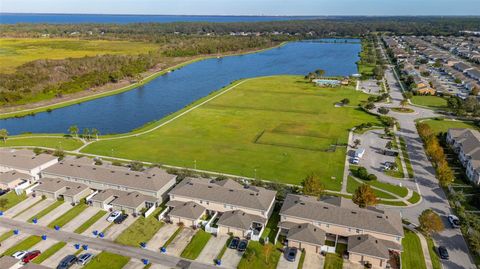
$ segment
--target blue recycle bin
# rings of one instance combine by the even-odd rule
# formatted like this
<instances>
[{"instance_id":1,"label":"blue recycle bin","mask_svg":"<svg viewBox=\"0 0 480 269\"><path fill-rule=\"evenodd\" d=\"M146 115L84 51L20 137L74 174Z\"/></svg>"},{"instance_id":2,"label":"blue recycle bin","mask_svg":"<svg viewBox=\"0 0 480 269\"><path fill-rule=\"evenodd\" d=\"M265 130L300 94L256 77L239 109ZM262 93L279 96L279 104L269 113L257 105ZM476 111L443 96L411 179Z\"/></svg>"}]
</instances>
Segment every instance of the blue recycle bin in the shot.
<instances>
[{"instance_id":1,"label":"blue recycle bin","mask_svg":"<svg viewBox=\"0 0 480 269\"><path fill-rule=\"evenodd\" d=\"M38 219L36 218L35 218L31 221L35 224L39 223L38 222Z\"/></svg>"},{"instance_id":2,"label":"blue recycle bin","mask_svg":"<svg viewBox=\"0 0 480 269\"><path fill-rule=\"evenodd\" d=\"M147 259L142 259L142 261L144 265L148 265L149 264L149 260Z\"/></svg>"},{"instance_id":3,"label":"blue recycle bin","mask_svg":"<svg viewBox=\"0 0 480 269\"><path fill-rule=\"evenodd\" d=\"M165 247L161 247L160 250L162 253L166 253L166 248Z\"/></svg>"},{"instance_id":4,"label":"blue recycle bin","mask_svg":"<svg viewBox=\"0 0 480 269\"><path fill-rule=\"evenodd\" d=\"M216 259L215 262L216 265L219 266L221 265L221 259Z\"/></svg>"},{"instance_id":5,"label":"blue recycle bin","mask_svg":"<svg viewBox=\"0 0 480 269\"><path fill-rule=\"evenodd\" d=\"M100 238L104 238L104 234L105 233L101 232L98 234Z\"/></svg>"},{"instance_id":6,"label":"blue recycle bin","mask_svg":"<svg viewBox=\"0 0 480 269\"><path fill-rule=\"evenodd\" d=\"M57 232L58 231L60 230L60 226L56 225L55 224L54 228Z\"/></svg>"},{"instance_id":7,"label":"blue recycle bin","mask_svg":"<svg viewBox=\"0 0 480 269\"><path fill-rule=\"evenodd\" d=\"M0 216L3 216L4 214L4 212L2 211L0 211Z\"/></svg>"},{"instance_id":8,"label":"blue recycle bin","mask_svg":"<svg viewBox=\"0 0 480 269\"><path fill-rule=\"evenodd\" d=\"M83 250L88 250L88 245L82 245Z\"/></svg>"},{"instance_id":9,"label":"blue recycle bin","mask_svg":"<svg viewBox=\"0 0 480 269\"><path fill-rule=\"evenodd\" d=\"M13 231L14 235L18 235L19 234L19 230L17 229L16 229Z\"/></svg>"},{"instance_id":10,"label":"blue recycle bin","mask_svg":"<svg viewBox=\"0 0 480 269\"><path fill-rule=\"evenodd\" d=\"M42 240L47 240L47 235L43 235L41 236Z\"/></svg>"},{"instance_id":11,"label":"blue recycle bin","mask_svg":"<svg viewBox=\"0 0 480 269\"><path fill-rule=\"evenodd\" d=\"M91 233L95 236L99 235L98 234L98 231L96 230L95 230Z\"/></svg>"},{"instance_id":12,"label":"blue recycle bin","mask_svg":"<svg viewBox=\"0 0 480 269\"><path fill-rule=\"evenodd\" d=\"M79 250L80 248L80 244L74 244L75 249Z\"/></svg>"},{"instance_id":13,"label":"blue recycle bin","mask_svg":"<svg viewBox=\"0 0 480 269\"><path fill-rule=\"evenodd\" d=\"M141 248L145 248L146 247L146 243L145 242L141 242L140 245Z\"/></svg>"}]
</instances>

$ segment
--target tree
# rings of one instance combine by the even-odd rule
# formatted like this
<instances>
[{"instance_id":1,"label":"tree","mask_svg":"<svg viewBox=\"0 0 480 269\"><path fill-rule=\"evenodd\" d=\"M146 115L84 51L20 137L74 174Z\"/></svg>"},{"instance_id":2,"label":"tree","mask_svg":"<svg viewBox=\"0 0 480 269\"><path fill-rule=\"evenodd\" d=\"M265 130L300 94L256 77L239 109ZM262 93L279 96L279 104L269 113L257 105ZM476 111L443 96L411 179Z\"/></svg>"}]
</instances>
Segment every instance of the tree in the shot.
<instances>
[{"instance_id":1,"label":"tree","mask_svg":"<svg viewBox=\"0 0 480 269\"><path fill-rule=\"evenodd\" d=\"M324 194L325 189L324 185L321 183L320 179L317 174L313 173L311 173L304 179L302 183L303 189L303 193L307 195L317 196L319 197Z\"/></svg>"},{"instance_id":2,"label":"tree","mask_svg":"<svg viewBox=\"0 0 480 269\"><path fill-rule=\"evenodd\" d=\"M3 210L5 209L8 203L8 199L4 198L0 199L0 209Z\"/></svg>"},{"instance_id":3,"label":"tree","mask_svg":"<svg viewBox=\"0 0 480 269\"><path fill-rule=\"evenodd\" d=\"M361 144L361 140L360 139L356 139L352 142L354 143L354 148L356 148Z\"/></svg>"},{"instance_id":4,"label":"tree","mask_svg":"<svg viewBox=\"0 0 480 269\"><path fill-rule=\"evenodd\" d=\"M407 99L403 99L400 103L400 104L404 109L409 103Z\"/></svg>"},{"instance_id":5,"label":"tree","mask_svg":"<svg viewBox=\"0 0 480 269\"><path fill-rule=\"evenodd\" d=\"M272 252L274 248L273 244L269 243L265 243L263 246L263 251L265 258L265 263L268 264L269 264L269 260Z\"/></svg>"},{"instance_id":6,"label":"tree","mask_svg":"<svg viewBox=\"0 0 480 269\"><path fill-rule=\"evenodd\" d=\"M59 161L60 160L64 159L65 155L65 152L61 149L56 149L53 154L53 156L58 157Z\"/></svg>"},{"instance_id":7,"label":"tree","mask_svg":"<svg viewBox=\"0 0 480 269\"><path fill-rule=\"evenodd\" d=\"M341 103L344 105L348 105L350 102L351 101L347 98L345 98L341 100Z\"/></svg>"},{"instance_id":8,"label":"tree","mask_svg":"<svg viewBox=\"0 0 480 269\"><path fill-rule=\"evenodd\" d=\"M366 109L369 110L374 109L375 108L375 104L372 102L368 102L365 106Z\"/></svg>"},{"instance_id":9,"label":"tree","mask_svg":"<svg viewBox=\"0 0 480 269\"><path fill-rule=\"evenodd\" d=\"M308 73L305 77L306 80L307 78L310 82L314 81L312 80L316 78L316 77L315 73L312 72Z\"/></svg>"},{"instance_id":10,"label":"tree","mask_svg":"<svg viewBox=\"0 0 480 269\"><path fill-rule=\"evenodd\" d=\"M377 111L381 114L385 115L389 113L389 109L385 107L379 107Z\"/></svg>"},{"instance_id":11,"label":"tree","mask_svg":"<svg viewBox=\"0 0 480 269\"><path fill-rule=\"evenodd\" d=\"M475 96L479 95L480 91L480 88L478 87L474 87L471 92L471 94Z\"/></svg>"},{"instance_id":12,"label":"tree","mask_svg":"<svg viewBox=\"0 0 480 269\"><path fill-rule=\"evenodd\" d=\"M325 73L325 70L321 69L317 69L316 71L315 69L315 75L318 77L323 77Z\"/></svg>"},{"instance_id":13,"label":"tree","mask_svg":"<svg viewBox=\"0 0 480 269\"><path fill-rule=\"evenodd\" d=\"M9 134L7 130L5 129L0 129L0 137L3 141L5 144L8 137Z\"/></svg>"},{"instance_id":14,"label":"tree","mask_svg":"<svg viewBox=\"0 0 480 269\"><path fill-rule=\"evenodd\" d=\"M455 177L454 176L453 172L449 166L446 160L442 159L438 164L436 169L437 177L441 186L445 187L449 185L453 182Z\"/></svg>"},{"instance_id":15,"label":"tree","mask_svg":"<svg viewBox=\"0 0 480 269\"><path fill-rule=\"evenodd\" d=\"M439 215L432 210L430 209L425 209L418 218L420 226L420 229L429 236L433 233L437 233L443 231L444 227L443 223Z\"/></svg>"},{"instance_id":16,"label":"tree","mask_svg":"<svg viewBox=\"0 0 480 269\"><path fill-rule=\"evenodd\" d=\"M456 191L451 195L450 200L452 200L456 202L463 203L466 201L466 197L463 191Z\"/></svg>"},{"instance_id":17,"label":"tree","mask_svg":"<svg viewBox=\"0 0 480 269\"><path fill-rule=\"evenodd\" d=\"M78 135L79 129L77 125L73 125L68 128L68 132L73 136L78 137Z\"/></svg>"},{"instance_id":18,"label":"tree","mask_svg":"<svg viewBox=\"0 0 480 269\"><path fill-rule=\"evenodd\" d=\"M88 140L90 137L90 130L88 128L84 128L83 130L83 134L82 136L83 138Z\"/></svg>"},{"instance_id":19,"label":"tree","mask_svg":"<svg viewBox=\"0 0 480 269\"><path fill-rule=\"evenodd\" d=\"M373 190L370 186L371 185L363 184L357 188L352 198L353 202L363 208L376 205L378 202L377 198Z\"/></svg>"},{"instance_id":20,"label":"tree","mask_svg":"<svg viewBox=\"0 0 480 269\"><path fill-rule=\"evenodd\" d=\"M36 155L38 155L42 153L43 153L43 149L39 148L34 148L33 151Z\"/></svg>"},{"instance_id":21,"label":"tree","mask_svg":"<svg viewBox=\"0 0 480 269\"><path fill-rule=\"evenodd\" d=\"M133 171L142 171L143 169L143 165L142 163L137 161L134 161L130 163L130 169Z\"/></svg>"},{"instance_id":22,"label":"tree","mask_svg":"<svg viewBox=\"0 0 480 269\"><path fill-rule=\"evenodd\" d=\"M92 128L91 133L92 136L95 136L95 139L98 140L98 136L100 133L96 128Z\"/></svg>"},{"instance_id":23,"label":"tree","mask_svg":"<svg viewBox=\"0 0 480 269\"><path fill-rule=\"evenodd\" d=\"M361 179L367 179L368 175L368 172L366 168L361 166L357 168L356 172L356 176Z\"/></svg>"}]
</instances>

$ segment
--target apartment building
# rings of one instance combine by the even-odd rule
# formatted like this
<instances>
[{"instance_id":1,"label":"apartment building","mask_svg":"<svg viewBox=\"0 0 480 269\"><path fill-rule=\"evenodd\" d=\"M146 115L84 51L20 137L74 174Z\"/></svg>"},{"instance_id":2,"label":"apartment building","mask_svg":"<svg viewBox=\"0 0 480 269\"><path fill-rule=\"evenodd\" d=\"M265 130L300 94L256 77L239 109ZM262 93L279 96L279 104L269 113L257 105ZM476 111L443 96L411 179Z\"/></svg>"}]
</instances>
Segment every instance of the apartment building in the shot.
<instances>
[{"instance_id":1,"label":"apartment building","mask_svg":"<svg viewBox=\"0 0 480 269\"><path fill-rule=\"evenodd\" d=\"M57 163L58 162L58 158L54 156L46 154L42 154L36 155L33 151L29 150L2 149L0 150L0 172L7 172L15 170L20 173L27 174L31 177L30 181L36 181L39 177L40 171L49 167Z\"/></svg>"},{"instance_id":2,"label":"apartment building","mask_svg":"<svg viewBox=\"0 0 480 269\"><path fill-rule=\"evenodd\" d=\"M452 128L448 130L446 138L447 141L458 155L460 161L466 170L466 174L469 180L475 184L480 185L480 132L476 130L469 129L463 128Z\"/></svg>"}]
</instances>

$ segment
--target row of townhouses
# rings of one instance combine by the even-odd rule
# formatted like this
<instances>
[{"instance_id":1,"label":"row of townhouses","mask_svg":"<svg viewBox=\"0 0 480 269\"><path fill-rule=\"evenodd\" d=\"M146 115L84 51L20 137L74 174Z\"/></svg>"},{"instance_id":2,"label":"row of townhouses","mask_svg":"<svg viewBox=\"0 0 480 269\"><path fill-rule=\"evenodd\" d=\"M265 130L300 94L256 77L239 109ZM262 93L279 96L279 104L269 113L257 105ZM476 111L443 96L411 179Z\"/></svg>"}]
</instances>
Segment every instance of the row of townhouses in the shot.
<instances>
[{"instance_id":1,"label":"row of townhouses","mask_svg":"<svg viewBox=\"0 0 480 269\"><path fill-rule=\"evenodd\" d=\"M331 245L339 243L347 244L348 260L361 265L371 264L374 268L385 268L390 260L397 259L402 250L401 241L404 236L400 213L379 210L375 208L360 208L350 200L339 197L325 197L321 199L303 195L289 194L281 205L276 199L276 192L265 188L240 183L231 179L217 180L202 178L186 178L177 183L176 177L159 168L151 168L141 172L131 170L127 168L109 165L94 165L92 159L82 158L70 158L60 161L47 154L36 155L27 150L0 150L1 183L3 188L13 189L27 182L32 191L32 195L41 195L48 199L62 199L71 203L78 203L83 199L92 206L110 210L121 210L131 214L139 214L145 209L165 203L166 207L159 215L159 220L196 227L203 226L205 231L219 235L231 235L258 241L275 209L280 218L277 236L268 240L276 240L280 237L285 238L288 246L303 249L308 252L318 253L331 251Z\"/></svg>"},{"instance_id":2,"label":"row of townhouses","mask_svg":"<svg viewBox=\"0 0 480 269\"><path fill-rule=\"evenodd\" d=\"M448 143L452 146L453 150L457 153L460 161L466 170L466 174L469 180L474 183L478 185L480 184L480 132L476 130L461 128L453 128L448 130L446 139Z\"/></svg>"}]
</instances>

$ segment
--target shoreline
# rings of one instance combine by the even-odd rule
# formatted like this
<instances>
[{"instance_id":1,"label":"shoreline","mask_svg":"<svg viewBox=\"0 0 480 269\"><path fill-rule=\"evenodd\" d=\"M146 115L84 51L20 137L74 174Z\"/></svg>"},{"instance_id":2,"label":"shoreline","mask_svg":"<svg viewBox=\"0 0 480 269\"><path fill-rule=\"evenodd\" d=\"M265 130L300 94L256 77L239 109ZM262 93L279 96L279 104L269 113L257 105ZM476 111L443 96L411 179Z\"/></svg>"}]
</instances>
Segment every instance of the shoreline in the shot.
<instances>
[{"instance_id":1,"label":"shoreline","mask_svg":"<svg viewBox=\"0 0 480 269\"><path fill-rule=\"evenodd\" d=\"M59 102L38 107L22 109L0 113L0 120L3 119L22 117L44 112L48 112L57 109L93 100L118 94L129 91L146 84L156 78L176 70L193 63L218 57L224 57L244 55L259 53L264 51L281 47L291 41L284 41L277 45L271 47L249 51L228 53L226 54L218 54L198 57L172 66L153 73L144 78L139 82L133 83L122 87L93 94ZM147 71L143 73L149 72Z\"/></svg>"}]
</instances>

